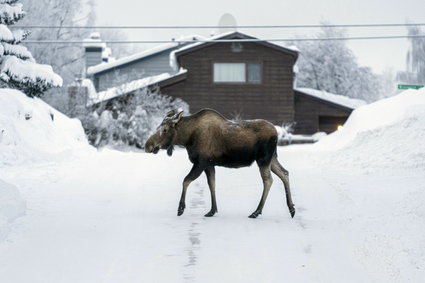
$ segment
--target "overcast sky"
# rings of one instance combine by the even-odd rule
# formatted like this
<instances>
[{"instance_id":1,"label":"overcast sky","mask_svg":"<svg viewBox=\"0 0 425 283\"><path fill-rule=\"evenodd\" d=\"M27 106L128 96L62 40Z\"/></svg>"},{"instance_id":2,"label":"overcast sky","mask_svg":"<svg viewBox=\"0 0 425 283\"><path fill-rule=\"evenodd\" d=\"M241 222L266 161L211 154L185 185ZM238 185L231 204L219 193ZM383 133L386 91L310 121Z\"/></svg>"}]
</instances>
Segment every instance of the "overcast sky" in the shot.
<instances>
[{"instance_id":1,"label":"overcast sky","mask_svg":"<svg viewBox=\"0 0 425 283\"><path fill-rule=\"evenodd\" d=\"M220 0L206 1L196 0L168 1L100 0L96 0L97 18L97 24L106 25L217 25L221 16L226 13L231 13L236 19L238 25L294 25L317 24L326 21L335 24L395 23L425 23L425 0L402 0L398 1L390 0L302 0L294 1L272 0ZM372 67L374 71L381 72L388 67L398 70L405 70L405 61L408 44L407 39L387 39L385 40L365 40L349 41L349 47L353 50L361 65ZM127 30L129 40L168 40L174 37L191 34L209 35L212 30ZM246 30L240 29L239 31L264 39L271 38L286 38L296 36L312 36L318 29L288 30L281 29L267 30ZM396 28L359 28L346 30L350 36L406 35L406 28ZM148 46L137 46L142 49ZM118 59L120 54L114 54Z\"/></svg>"}]
</instances>

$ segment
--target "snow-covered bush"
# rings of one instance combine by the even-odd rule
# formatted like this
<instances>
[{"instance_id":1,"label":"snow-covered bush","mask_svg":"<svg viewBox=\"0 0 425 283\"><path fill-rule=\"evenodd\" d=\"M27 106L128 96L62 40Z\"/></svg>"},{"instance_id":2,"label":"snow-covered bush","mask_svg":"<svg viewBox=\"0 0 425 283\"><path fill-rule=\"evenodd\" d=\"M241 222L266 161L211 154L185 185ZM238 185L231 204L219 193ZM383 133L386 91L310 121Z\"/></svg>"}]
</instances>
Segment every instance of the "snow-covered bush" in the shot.
<instances>
[{"instance_id":1,"label":"snow-covered bush","mask_svg":"<svg viewBox=\"0 0 425 283\"><path fill-rule=\"evenodd\" d=\"M17 45L27 38L30 32L19 30L11 31L7 25L12 25L24 17L25 13L22 9L22 4L17 2L17 0L0 0L0 87L7 87L22 90L28 97L34 97L41 96L47 90L53 87L57 87L62 86L62 81L61 77L54 73L50 65L37 64L31 53L23 46Z\"/></svg>"},{"instance_id":2,"label":"snow-covered bush","mask_svg":"<svg viewBox=\"0 0 425 283\"><path fill-rule=\"evenodd\" d=\"M85 153L93 148L89 146L80 123L77 119L70 119L47 104L38 98L30 98L20 91L12 89L0 89L0 167L21 164L28 164L36 162L43 162L47 160L61 159L66 156L73 154Z\"/></svg>"},{"instance_id":3,"label":"snow-covered bush","mask_svg":"<svg viewBox=\"0 0 425 283\"><path fill-rule=\"evenodd\" d=\"M295 125L294 121L293 123L289 122L288 123L284 123L280 126L275 125L276 130L278 134L278 144L284 144L283 140L288 138L291 134Z\"/></svg>"},{"instance_id":4,"label":"snow-covered bush","mask_svg":"<svg viewBox=\"0 0 425 283\"><path fill-rule=\"evenodd\" d=\"M172 109L180 109L185 111L185 113L189 113L189 105L180 99L175 99L171 97L161 94L157 91L151 91L147 87L129 95L124 100L116 99L112 105L107 106L105 103L101 103L94 112L87 113L84 117L79 117L82 123L91 144L97 147L108 145L117 146L127 145L142 148L149 135L153 132L162 120L165 114Z\"/></svg>"}]
</instances>

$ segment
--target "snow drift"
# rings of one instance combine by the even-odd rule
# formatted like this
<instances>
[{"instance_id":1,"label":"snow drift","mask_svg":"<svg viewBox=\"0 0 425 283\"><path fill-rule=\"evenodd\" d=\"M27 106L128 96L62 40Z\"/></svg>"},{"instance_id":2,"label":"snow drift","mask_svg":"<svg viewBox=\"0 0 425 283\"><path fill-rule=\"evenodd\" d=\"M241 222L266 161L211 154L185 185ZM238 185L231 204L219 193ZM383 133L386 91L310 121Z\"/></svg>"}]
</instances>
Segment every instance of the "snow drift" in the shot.
<instances>
[{"instance_id":1,"label":"snow drift","mask_svg":"<svg viewBox=\"0 0 425 283\"><path fill-rule=\"evenodd\" d=\"M38 98L30 98L20 91L11 89L0 89L0 167L6 168L11 166L24 165L36 162L48 162L64 160L73 156L90 152L92 149L88 144L79 120L69 118L54 109ZM4 239L9 231L10 223L15 219L25 214L26 207L25 202L21 197L17 187L0 180L0 240Z\"/></svg>"},{"instance_id":2,"label":"snow drift","mask_svg":"<svg viewBox=\"0 0 425 283\"><path fill-rule=\"evenodd\" d=\"M360 107L354 111L344 125L343 129L321 139L314 147L321 150L338 150L330 154L331 161L339 165L352 164L365 168L381 168L406 169L425 168L425 89L419 90L407 90L393 97Z\"/></svg>"},{"instance_id":3,"label":"snow drift","mask_svg":"<svg viewBox=\"0 0 425 283\"><path fill-rule=\"evenodd\" d=\"M72 156L73 153L80 153L91 149L87 141L79 120L69 118L51 107L38 98L29 98L23 93L17 90L9 89L0 89L0 166L11 165L34 162L47 161L51 161L61 157Z\"/></svg>"},{"instance_id":4,"label":"snow drift","mask_svg":"<svg viewBox=\"0 0 425 283\"><path fill-rule=\"evenodd\" d=\"M5 237L9 229L9 223L18 217L25 214L26 207L25 203L22 199L17 188L16 187L1 180L0 181L0 241Z\"/></svg>"}]
</instances>

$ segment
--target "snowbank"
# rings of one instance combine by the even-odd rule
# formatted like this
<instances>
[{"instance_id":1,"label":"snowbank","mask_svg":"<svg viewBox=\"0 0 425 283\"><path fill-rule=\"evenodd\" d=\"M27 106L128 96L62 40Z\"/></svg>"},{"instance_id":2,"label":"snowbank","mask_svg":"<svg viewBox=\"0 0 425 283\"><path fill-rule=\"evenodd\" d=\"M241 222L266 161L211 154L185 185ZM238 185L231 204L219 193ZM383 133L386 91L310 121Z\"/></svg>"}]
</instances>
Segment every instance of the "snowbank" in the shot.
<instances>
[{"instance_id":1,"label":"snowbank","mask_svg":"<svg viewBox=\"0 0 425 283\"><path fill-rule=\"evenodd\" d=\"M23 201L19 193L18 189L14 186L10 184L4 182L0 179L0 241L4 239L9 229L9 223L15 219L25 214L26 206L25 201Z\"/></svg>"},{"instance_id":2,"label":"snowbank","mask_svg":"<svg viewBox=\"0 0 425 283\"><path fill-rule=\"evenodd\" d=\"M366 168L385 168L404 169L425 168L425 89L420 90L408 90L396 96L363 106L355 110L344 125L343 129L321 139L313 148L321 150L338 150L331 154L332 161L339 165L354 164Z\"/></svg>"},{"instance_id":3,"label":"snowbank","mask_svg":"<svg viewBox=\"0 0 425 283\"><path fill-rule=\"evenodd\" d=\"M89 146L79 120L69 118L51 107L38 98L29 98L20 91L11 89L0 89L0 166L20 164L51 160L60 157L67 157L77 152L91 150Z\"/></svg>"}]
</instances>

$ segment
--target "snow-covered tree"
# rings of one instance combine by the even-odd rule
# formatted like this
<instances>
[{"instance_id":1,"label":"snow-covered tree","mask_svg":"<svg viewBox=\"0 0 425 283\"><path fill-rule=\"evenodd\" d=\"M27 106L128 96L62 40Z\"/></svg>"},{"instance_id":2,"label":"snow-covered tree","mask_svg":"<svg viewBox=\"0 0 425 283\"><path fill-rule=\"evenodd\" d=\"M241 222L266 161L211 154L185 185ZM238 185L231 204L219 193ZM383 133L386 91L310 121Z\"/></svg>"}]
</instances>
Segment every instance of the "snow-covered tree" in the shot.
<instances>
[{"instance_id":1,"label":"snow-covered tree","mask_svg":"<svg viewBox=\"0 0 425 283\"><path fill-rule=\"evenodd\" d=\"M369 101L374 101L380 97L380 89L378 76L374 74L370 68L364 67L360 67L354 54L347 46L345 41L341 40L326 40L322 41L308 41L295 43L301 52L297 63L299 68L297 83L298 87L307 87ZM317 36L319 38L340 38L346 36L345 30L327 27L323 27Z\"/></svg>"},{"instance_id":2,"label":"snow-covered tree","mask_svg":"<svg viewBox=\"0 0 425 283\"><path fill-rule=\"evenodd\" d=\"M180 99L175 99L165 95L160 94L158 90L152 90L148 88L143 88L128 96L125 102L116 100L112 107L105 109L105 104L99 104L95 112L90 112L83 116L79 117L85 130L91 144L98 147L107 145L118 146L134 146L142 149L148 137L156 128L162 120L167 112L173 109L182 109L187 115L189 112L189 107L187 103Z\"/></svg>"},{"instance_id":3,"label":"snow-covered tree","mask_svg":"<svg viewBox=\"0 0 425 283\"><path fill-rule=\"evenodd\" d=\"M15 30L11 31L8 26L14 24L26 15L22 8L24 6L16 0L0 0L0 86L18 89L22 91L30 97L41 96L47 90L53 87L58 87L62 85L62 78L53 71L50 65L37 64L31 53L23 46L19 44L28 37L29 32L21 30Z\"/></svg>"},{"instance_id":4,"label":"snow-covered tree","mask_svg":"<svg viewBox=\"0 0 425 283\"><path fill-rule=\"evenodd\" d=\"M41 26L50 25L58 28L41 29L37 28L32 29L28 39L38 41L47 40L70 41L80 41L89 37L93 30L82 28L77 28L77 26L90 26L95 25L96 18L94 6L95 4L94 0L21 0L25 8L30 11L20 23L21 25ZM63 78L63 83L65 86L74 82L75 78L81 75L84 71L85 60L84 55L84 50L80 43L58 44L46 44L28 43L27 46L33 53L34 57L38 62L51 65L56 72ZM69 105L67 89L65 87L54 91L49 91L42 97L46 102L68 115L72 115L72 110L76 105ZM123 31L111 29L113 30L101 30L101 36L102 40L125 40L125 35ZM113 55L117 57L122 57L130 54L128 48L129 44L114 44L112 51ZM74 28L66 28L71 25Z\"/></svg>"},{"instance_id":5,"label":"snow-covered tree","mask_svg":"<svg viewBox=\"0 0 425 283\"><path fill-rule=\"evenodd\" d=\"M20 23L21 25L41 26L57 26L58 28L41 29L39 28L31 29L31 34L28 38L32 40L41 41L45 40L72 41L80 41L89 36L91 30L76 28L64 28L64 26L75 26L94 25L95 17L93 10L94 1L80 0L69 0L65 1L61 0L21 0L25 8L30 11ZM82 73L84 62L84 50L80 43L60 44L43 44L29 43L28 46L34 52L34 57L38 62L51 65L61 76L66 84L72 83L76 75Z\"/></svg>"},{"instance_id":6,"label":"snow-covered tree","mask_svg":"<svg viewBox=\"0 0 425 283\"><path fill-rule=\"evenodd\" d=\"M425 82L425 37L413 37L409 38L410 46L407 55L407 72L399 74L400 80L407 83L424 84ZM418 26L412 26L408 28L408 36L424 36L425 34Z\"/></svg>"}]
</instances>

